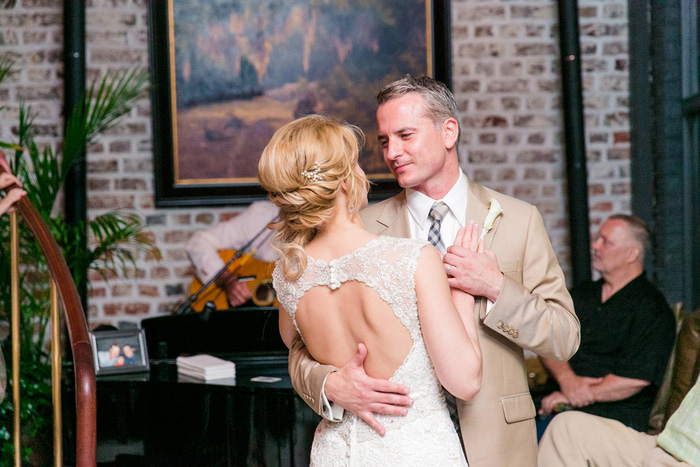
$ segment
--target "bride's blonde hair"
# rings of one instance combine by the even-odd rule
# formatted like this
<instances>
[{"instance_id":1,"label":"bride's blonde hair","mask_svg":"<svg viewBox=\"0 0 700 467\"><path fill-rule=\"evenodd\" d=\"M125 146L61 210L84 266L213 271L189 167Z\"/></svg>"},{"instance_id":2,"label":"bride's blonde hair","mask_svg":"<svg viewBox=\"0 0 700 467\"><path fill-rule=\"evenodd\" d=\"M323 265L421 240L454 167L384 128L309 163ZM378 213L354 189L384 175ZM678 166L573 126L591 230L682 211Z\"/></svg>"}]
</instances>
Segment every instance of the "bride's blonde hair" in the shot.
<instances>
[{"instance_id":1,"label":"bride's blonde hair","mask_svg":"<svg viewBox=\"0 0 700 467\"><path fill-rule=\"evenodd\" d=\"M306 267L307 257L303 248L312 240L318 231L334 214L335 199L340 189L346 189L348 208L356 217L360 209L366 205L369 182L357 166L360 148L365 140L360 128L325 116L311 115L291 122L278 130L265 148L259 162L258 178L263 188L269 192L269 199L280 208L280 220L269 225L277 231L272 245L280 252L284 275L291 280L297 279Z\"/></svg>"}]
</instances>

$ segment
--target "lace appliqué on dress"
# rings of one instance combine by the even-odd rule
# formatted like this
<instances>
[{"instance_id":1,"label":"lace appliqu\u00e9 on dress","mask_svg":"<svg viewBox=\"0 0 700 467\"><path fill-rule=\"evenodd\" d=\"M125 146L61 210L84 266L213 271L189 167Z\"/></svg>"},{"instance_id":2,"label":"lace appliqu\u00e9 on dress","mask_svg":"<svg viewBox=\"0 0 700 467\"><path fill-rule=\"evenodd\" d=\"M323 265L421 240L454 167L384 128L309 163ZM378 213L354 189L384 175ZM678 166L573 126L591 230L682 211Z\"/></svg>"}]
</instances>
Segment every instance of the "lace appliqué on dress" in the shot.
<instances>
[{"instance_id":1,"label":"lace appliqu\u00e9 on dress","mask_svg":"<svg viewBox=\"0 0 700 467\"><path fill-rule=\"evenodd\" d=\"M407 329L414 343L402 365L396 371L391 379L410 388L414 403L405 417L377 415L377 419L386 429L385 437L380 436L358 417L346 411L342 423L333 423L323 419L316 431L311 454L311 466L467 466L463 452L449 416L440 385L429 357L422 336L418 317L414 278L420 253L426 242L410 239L380 237L349 254L326 263L309 257L307 267L299 279L290 283L283 277L279 261L273 275L273 282L279 302L290 315L298 332L295 316L298 302L309 289L315 286L326 286L334 290L351 280L360 281L373 289L391 308L395 315Z\"/></svg>"}]
</instances>

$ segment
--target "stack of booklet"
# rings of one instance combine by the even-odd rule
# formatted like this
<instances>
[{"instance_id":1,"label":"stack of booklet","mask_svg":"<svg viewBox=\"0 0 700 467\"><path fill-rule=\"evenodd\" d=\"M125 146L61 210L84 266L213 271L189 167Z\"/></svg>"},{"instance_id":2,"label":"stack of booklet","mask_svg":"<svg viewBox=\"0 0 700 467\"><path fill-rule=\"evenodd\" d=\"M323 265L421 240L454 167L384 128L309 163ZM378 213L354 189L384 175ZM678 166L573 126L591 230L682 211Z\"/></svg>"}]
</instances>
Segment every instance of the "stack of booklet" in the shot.
<instances>
[{"instance_id":1,"label":"stack of booklet","mask_svg":"<svg viewBox=\"0 0 700 467\"><path fill-rule=\"evenodd\" d=\"M207 381L212 380L226 378L235 378L235 363L221 359L210 355L203 354L199 355L186 357L177 357L176 362L179 373L191 377Z\"/></svg>"}]
</instances>

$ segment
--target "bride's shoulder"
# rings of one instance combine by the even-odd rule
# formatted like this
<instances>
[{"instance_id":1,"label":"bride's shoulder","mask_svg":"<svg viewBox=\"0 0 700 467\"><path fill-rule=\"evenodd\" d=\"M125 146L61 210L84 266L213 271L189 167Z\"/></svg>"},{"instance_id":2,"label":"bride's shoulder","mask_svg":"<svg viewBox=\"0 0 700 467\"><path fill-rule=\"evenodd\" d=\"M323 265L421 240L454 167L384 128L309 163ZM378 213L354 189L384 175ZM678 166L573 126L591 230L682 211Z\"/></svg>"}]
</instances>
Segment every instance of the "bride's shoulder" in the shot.
<instances>
[{"instance_id":1,"label":"bride's shoulder","mask_svg":"<svg viewBox=\"0 0 700 467\"><path fill-rule=\"evenodd\" d=\"M426 241L410 238L401 238L385 236L381 236L376 241L377 248L388 252L392 251L401 253L412 257L419 255L421 250L427 245L430 245Z\"/></svg>"},{"instance_id":2,"label":"bride's shoulder","mask_svg":"<svg viewBox=\"0 0 700 467\"><path fill-rule=\"evenodd\" d=\"M385 236L379 236L377 241L381 241L387 244L398 245L402 245L420 248L424 246L430 244L426 241L412 238L408 238Z\"/></svg>"}]
</instances>

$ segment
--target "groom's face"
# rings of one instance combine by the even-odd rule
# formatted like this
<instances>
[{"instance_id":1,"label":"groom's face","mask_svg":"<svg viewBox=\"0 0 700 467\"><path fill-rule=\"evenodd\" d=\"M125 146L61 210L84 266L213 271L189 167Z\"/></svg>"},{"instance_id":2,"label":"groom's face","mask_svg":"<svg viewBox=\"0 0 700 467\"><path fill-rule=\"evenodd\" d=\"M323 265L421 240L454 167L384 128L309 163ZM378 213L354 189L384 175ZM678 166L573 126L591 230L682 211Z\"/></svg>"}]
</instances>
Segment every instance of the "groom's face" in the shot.
<instances>
[{"instance_id":1,"label":"groom's face","mask_svg":"<svg viewBox=\"0 0 700 467\"><path fill-rule=\"evenodd\" d=\"M453 172L458 160L447 150L451 147L445 125L438 125L427 115L425 100L420 94L413 92L382 103L377 111L378 139L381 145L384 160L402 188L411 188L437 199L439 193L445 186L449 189L455 181Z\"/></svg>"}]
</instances>

